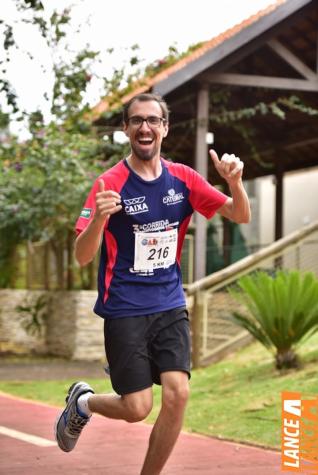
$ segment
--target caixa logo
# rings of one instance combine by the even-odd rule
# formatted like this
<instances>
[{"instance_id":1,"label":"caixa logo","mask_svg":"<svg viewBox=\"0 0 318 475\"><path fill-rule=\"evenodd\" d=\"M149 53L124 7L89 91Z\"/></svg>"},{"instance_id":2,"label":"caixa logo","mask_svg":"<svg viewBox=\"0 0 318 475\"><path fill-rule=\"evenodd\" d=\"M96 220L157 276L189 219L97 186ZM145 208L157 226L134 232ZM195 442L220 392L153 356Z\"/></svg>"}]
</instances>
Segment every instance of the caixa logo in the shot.
<instances>
[{"instance_id":1,"label":"caixa logo","mask_svg":"<svg viewBox=\"0 0 318 475\"><path fill-rule=\"evenodd\" d=\"M147 212L150 210L145 202L145 196L140 196L142 197L138 197L129 199L125 199L123 200L125 205L125 212L130 215L133 215L141 213Z\"/></svg>"},{"instance_id":2,"label":"caixa logo","mask_svg":"<svg viewBox=\"0 0 318 475\"><path fill-rule=\"evenodd\" d=\"M180 202L184 199L184 196L182 192L176 193L174 189L173 188L168 190L168 195L164 196L163 199L163 203L169 206L170 205L178 204Z\"/></svg>"}]
</instances>

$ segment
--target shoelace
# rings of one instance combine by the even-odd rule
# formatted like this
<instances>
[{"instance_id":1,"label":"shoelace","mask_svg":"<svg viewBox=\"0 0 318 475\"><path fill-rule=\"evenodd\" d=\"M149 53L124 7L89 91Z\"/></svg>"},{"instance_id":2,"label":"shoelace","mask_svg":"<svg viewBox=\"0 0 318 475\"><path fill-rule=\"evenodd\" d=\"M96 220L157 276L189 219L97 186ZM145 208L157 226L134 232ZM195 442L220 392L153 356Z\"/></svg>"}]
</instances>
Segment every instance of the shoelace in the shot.
<instances>
[{"instance_id":1,"label":"shoelace","mask_svg":"<svg viewBox=\"0 0 318 475\"><path fill-rule=\"evenodd\" d=\"M74 435L78 435L89 420L88 418L84 418L79 415L75 414L70 418L70 420L68 422L68 430L70 434Z\"/></svg>"}]
</instances>

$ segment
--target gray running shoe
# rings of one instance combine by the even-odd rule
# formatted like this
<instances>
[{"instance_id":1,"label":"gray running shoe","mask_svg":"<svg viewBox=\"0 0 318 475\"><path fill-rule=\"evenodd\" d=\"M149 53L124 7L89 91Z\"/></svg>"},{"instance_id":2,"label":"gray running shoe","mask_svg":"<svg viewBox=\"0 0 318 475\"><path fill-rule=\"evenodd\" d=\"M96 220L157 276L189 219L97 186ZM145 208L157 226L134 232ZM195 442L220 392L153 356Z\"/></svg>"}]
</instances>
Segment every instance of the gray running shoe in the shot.
<instances>
[{"instance_id":1,"label":"gray running shoe","mask_svg":"<svg viewBox=\"0 0 318 475\"><path fill-rule=\"evenodd\" d=\"M55 437L59 447L65 452L69 452L74 449L75 446L83 428L91 418L89 417L84 417L78 413L77 406L77 399L83 394L89 392L94 393L93 389L85 382L76 382L69 388L68 395L66 398L67 405L61 414L57 418L54 431L55 431Z\"/></svg>"}]
</instances>

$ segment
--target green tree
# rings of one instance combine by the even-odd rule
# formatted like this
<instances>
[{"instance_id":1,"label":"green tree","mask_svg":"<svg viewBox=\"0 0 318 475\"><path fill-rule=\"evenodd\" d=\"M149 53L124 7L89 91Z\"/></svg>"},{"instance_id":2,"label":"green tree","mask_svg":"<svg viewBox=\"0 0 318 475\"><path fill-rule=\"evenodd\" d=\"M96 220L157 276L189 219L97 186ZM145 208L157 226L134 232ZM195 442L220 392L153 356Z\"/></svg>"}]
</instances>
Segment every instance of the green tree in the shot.
<instances>
[{"instance_id":1,"label":"green tree","mask_svg":"<svg viewBox=\"0 0 318 475\"><path fill-rule=\"evenodd\" d=\"M85 197L95 177L120 159L125 151L125 147L100 138L92 127L87 114L89 108L85 97L93 76L93 67L98 59L98 53L86 48L73 52L67 40L71 19L71 10L55 11L48 17L41 1L35 0L13 0L20 15L19 20L38 30L47 50L47 57L51 58L51 69L54 79L53 89L46 92L45 97L50 102L51 118L49 123L45 123L42 111L36 110L29 114L19 108L19 100L5 75L7 63L14 48L21 48L15 38L15 22L4 20L0 20L0 31L3 35L4 56L0 60L4 79L0 79L0 92L6 96L6 113L0 111L0 276L0 286L10 286L14 285L16 262L16 251L19 244L26 241L37 241L48 242L56 257L59 288L72 287L72 274L68 272L67 285L64 281L63 254L68 253L68 271L72 266L72 245L73 227ZM8 126L11 120L23 120L26 119L31 138L21 143L9 133ZM109 94L112 83L104 78Z\"/></svg>"},{"instance_id":2,"label":"green tree","mask_svg":"<svg viewBox=\"0 0 318 475\"><path fill-rule=\"evenodd\" d=\"M71 133L62 127L52 124L34 133L33 138L22 144L15 143L15 150L10 143L10 148L6 151L8 158L1 161L0 186L0 230L3 253L2 267L8 270L2 274L4 281L1 285L11 284L14 270L10 262L14 261L16 244L27 240L49 242L56 258L59 287L64 288L63 252L66 248L69 253L68 262L72 262L72 240L74 224L78 216L79 211L95 177L110 165L105 159L105 155L110 155L115 162L121 158L122 148L100 140L92 134L85 135L75 131Z\"/></svg>"}]
</instances>

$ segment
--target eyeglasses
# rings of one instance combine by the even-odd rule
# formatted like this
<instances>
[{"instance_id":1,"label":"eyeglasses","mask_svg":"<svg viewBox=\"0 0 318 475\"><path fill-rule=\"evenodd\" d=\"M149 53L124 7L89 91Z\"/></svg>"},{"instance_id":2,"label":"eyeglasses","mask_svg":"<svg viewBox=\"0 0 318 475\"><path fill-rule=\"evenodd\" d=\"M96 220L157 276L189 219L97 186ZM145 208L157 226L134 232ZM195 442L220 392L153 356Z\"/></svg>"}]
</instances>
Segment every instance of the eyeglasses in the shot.
<instances>
[{"instance_id":1,"label":"eyeglasses","mask_svg":"<svg viewBox=\"0 0 318 475\"><path fill-rule=\"evenodd\" d=\"M144 121L146 122L149 128L153 128L154 127L156 128L160 126L161 122L164 124L166 123L166 119L156 116L151 116L144 118L140 116L133 116L127 119L127 120L129 124L133 127L137 128L141 127Z\"/></svg>"}]
</instances>

